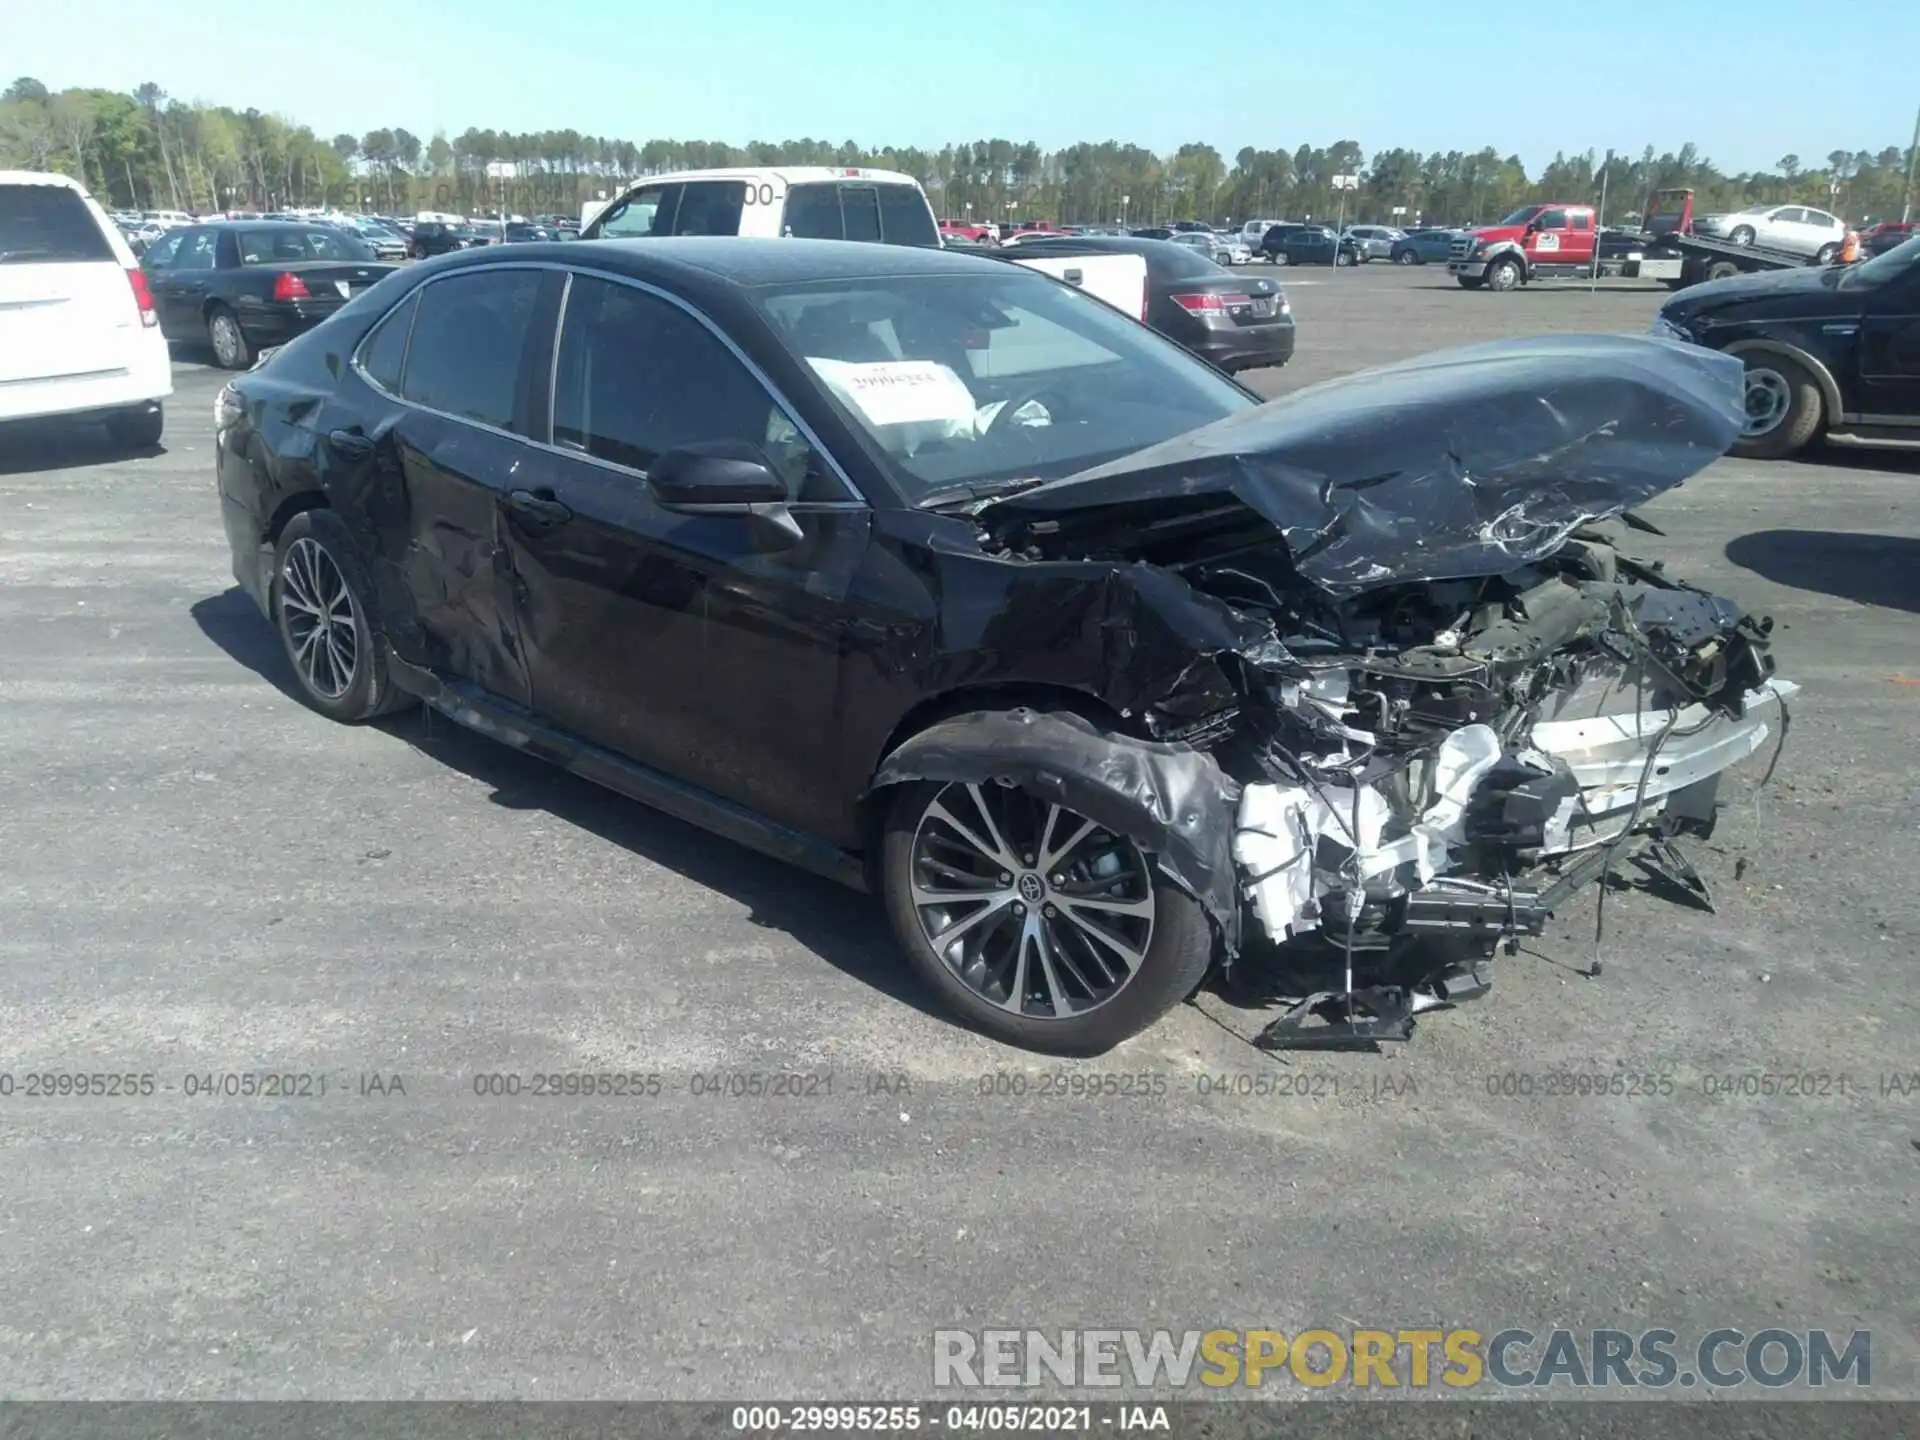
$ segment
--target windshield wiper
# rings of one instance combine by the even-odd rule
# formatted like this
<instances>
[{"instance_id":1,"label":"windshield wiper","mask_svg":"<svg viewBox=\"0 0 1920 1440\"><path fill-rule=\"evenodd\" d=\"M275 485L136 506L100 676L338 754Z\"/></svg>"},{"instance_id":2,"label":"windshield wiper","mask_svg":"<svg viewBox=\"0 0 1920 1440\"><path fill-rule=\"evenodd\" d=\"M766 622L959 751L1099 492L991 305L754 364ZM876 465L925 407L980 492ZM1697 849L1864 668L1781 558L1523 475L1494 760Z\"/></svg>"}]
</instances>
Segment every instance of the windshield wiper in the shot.
<instances>
[{"instance_id":1,"label":"windshield wiper","mask_svg":"<svg viewBox=\"0 0 1920 1440\"><path fill-rule=\"evenodd\" d=\"M920 509L940 509L990 501L1035 488L1047 482L1040 476L980 481L940 488L930 492L919 501Z\"/></svg>"}]
</instances>

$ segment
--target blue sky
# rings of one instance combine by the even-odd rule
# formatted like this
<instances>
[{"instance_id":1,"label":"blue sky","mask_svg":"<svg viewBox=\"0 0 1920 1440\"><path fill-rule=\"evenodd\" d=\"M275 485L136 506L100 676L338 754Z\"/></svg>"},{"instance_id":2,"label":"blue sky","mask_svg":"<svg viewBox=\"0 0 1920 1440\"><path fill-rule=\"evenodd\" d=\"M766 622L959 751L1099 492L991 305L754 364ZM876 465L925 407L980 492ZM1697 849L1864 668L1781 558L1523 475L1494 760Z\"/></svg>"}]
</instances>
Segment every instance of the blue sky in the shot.
<instances>
[{"instance_id":1,"label":"blue sky","mask_svg":"<svg viewBox=\"0 0 1920 1440\"><path fill-rule=\"evenodd\" d=\"M436 130L565 128L627 138L779 139L799 136L919 145L995 136L1057 145L1112 137L1164 151L1197 139L1223 151L1356 139L1367 153L1389 147L1517 151L1535 172L1555 151L1676 149L1689 139L1726 171L1771 167L1783 153L1820 165L1829 151L1907 145L1920 101L1920 5L1910 0L1642 0L1563 6L1505 0L1240 5L1214 12L1177 0L920 0L916 3L825 4L820 0L539 0L365 0L239 8L195 0L13 0L0 35L0 67L50 84L129 88L148 78L179 96L284 114L325 134L400 125L426 137Z\"/></svg>"}]
</instances>

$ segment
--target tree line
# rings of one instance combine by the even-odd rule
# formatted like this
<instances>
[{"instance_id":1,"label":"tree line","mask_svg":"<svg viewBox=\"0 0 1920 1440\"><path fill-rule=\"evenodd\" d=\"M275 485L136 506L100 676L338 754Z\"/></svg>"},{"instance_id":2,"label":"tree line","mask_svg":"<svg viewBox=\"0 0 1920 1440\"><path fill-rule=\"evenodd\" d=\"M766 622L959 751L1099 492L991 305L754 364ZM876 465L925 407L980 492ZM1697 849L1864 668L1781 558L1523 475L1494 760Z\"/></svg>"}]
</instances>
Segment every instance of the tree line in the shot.
<instances>
[{"instance_id":1,"label":"tree line","mask_svg":"<svg viewBox=\"0 0 1920 1440\"><path fill-rule=\"evenodd\" d=\"M1189 143L1168 154L1110 140L1045 150L1033 143L990 138L929 149L810 139L747 142L612 139L562 130L517 133L476 129L422 138L400 127L326 137L279 115L178 100L150 82L129 93L84 88L57 91L24 76L0 92L0 166L73 173L110 207L212 211L322 206L405 214L424 208L460 212L577 213L581 204L644 174L733 165L876 166L916 175L942 215L956 219L1147 223L1191 217L1216 221L1277 218L1444 224L1489 220L1529 200L1597 201L1605 190L1609 220L1637 216L1656 189L1686 186L1697 191L1697 210L1793 201L1831 209L1856 223L1900 215L1910 200L1920 205L1909 149L1829 152L1823 166L1783 155L1772 170L1725 174L1690 143L1658 155L1651 144L1638 156L1560 153L1535 176L1516 155L1386 149L1367 156L1355 140L1268 150L1246 146L1229 159L1208 143ZM501 164L512 168L510 179L489 174Z\"/></svg>"}]
</instances>

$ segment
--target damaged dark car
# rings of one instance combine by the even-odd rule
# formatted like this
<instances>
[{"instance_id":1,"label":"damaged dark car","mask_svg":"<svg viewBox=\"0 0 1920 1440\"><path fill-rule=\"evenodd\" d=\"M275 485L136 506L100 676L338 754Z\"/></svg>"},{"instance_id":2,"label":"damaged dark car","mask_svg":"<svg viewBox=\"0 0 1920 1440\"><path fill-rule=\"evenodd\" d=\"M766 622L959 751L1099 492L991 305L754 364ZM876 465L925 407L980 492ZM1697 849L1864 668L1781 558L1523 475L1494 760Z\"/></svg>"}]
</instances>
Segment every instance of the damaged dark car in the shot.
<instances>
[{"instance_id":1,"label":"damaged dark car","mask_svg":"<svg viewBox=\"0 0 1920 1440\"><path fill-rule=\"evenodd\" d=\"M1255 945L1341 958L1337 985L1303 985L1271 1043L1406 1032L1414 1012L1482 986L1480 963L1623 855L1711 826L1719 774L1766 743L1794 689L1774 676L1766 623L1615 548L1636 507L1721 456L1744 424L1740 361L1658 338L1570 337L1457 350L1266 403L1144 327L1050 277L968 256L828 242L684 239L464 253L407 268L231 383L217 402L219 492L237 578L278 630L304 698L324 714L354 723L418 703L650 804L824 875L881 893L906 958L958 1017L988 1034L1044 1052L1096 1053L1139 1031Z\"/></svg>"}]
</instances>

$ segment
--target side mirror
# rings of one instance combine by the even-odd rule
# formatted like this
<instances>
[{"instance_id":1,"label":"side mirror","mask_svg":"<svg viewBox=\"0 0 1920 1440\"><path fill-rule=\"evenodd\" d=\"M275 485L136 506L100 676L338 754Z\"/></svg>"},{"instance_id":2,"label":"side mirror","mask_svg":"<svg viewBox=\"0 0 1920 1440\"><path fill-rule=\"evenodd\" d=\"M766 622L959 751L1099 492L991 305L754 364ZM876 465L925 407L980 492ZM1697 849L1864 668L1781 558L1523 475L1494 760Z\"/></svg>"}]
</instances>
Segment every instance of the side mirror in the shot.
<instances>
[{"instance_id":1,"label":"side mirror","mask_svg":"<svg viewBox=\"0 0 1920 1440\"><path fill-rule=\"evenodd\" d=\"M648 482L661 506L674 511L697 515L738 516L746 519L760 549L779 550L801 542L804 534L787 508L787 488L760 447L744 441L699 442L665 452L657 457L648 472Z\"/></svg>"}]
</instances>

